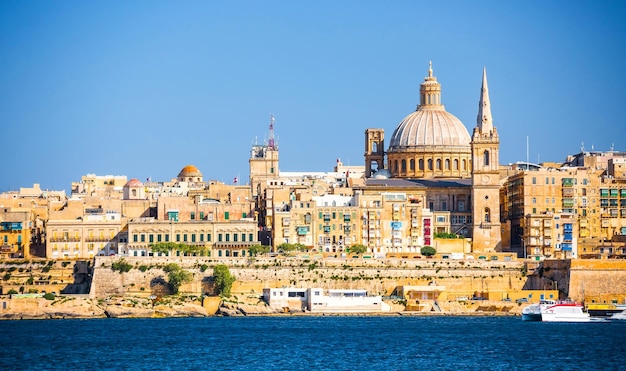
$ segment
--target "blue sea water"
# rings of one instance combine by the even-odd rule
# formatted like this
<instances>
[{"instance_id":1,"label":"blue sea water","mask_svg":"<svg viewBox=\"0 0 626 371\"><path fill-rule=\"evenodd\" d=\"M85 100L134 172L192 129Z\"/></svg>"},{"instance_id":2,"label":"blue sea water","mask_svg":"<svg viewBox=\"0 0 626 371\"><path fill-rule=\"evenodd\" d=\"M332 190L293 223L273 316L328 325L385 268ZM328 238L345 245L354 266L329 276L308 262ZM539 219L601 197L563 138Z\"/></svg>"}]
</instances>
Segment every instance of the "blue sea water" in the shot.
<instances>
[{"instance_id":1,"label":"blue sea water","mask_svg":"<svg viewBox=\"0 0 626 371\"><path fill-rule=\"evenodd\" d=\"M551 370L626 370L626 321L603 323L556 323L524 322L518 317L494 317L310 316L275 317L213 317L207 318L44 320L0 321L0 370L293 370L521 370L532 369Z\"/></svg>"}]
</instances>

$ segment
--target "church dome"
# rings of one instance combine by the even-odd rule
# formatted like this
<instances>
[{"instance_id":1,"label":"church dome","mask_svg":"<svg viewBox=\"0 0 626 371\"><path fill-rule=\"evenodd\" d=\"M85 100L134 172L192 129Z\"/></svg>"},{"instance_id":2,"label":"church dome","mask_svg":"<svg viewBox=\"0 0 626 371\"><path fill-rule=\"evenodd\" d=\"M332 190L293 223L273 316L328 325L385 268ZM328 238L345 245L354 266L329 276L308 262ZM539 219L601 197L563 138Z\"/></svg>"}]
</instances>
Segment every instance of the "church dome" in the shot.
<instances>
[{"instance_id":1,"label":"church dome","mask_svg":"<svg viewBox=\"0 0 626 371\"><path fill-rule=\"evenodd\" d=\"M200 172L198 168L193 165L187 165L179 172L178 177L178 178L185 177L183 178L190 177L202 177L202 173Z\"/></svg>"},{"instance_id":2,"label":"church dome","mask_svg":"<svg viewBox=\"0 0 626 371\"><path fill-rule=\"evenodd\" d=\"M468 131L460 120L453 115L444 110L420 109L418 108L415 112L411 113L402 120L395 130L390 141L390 151L410 148L431 146L470 146L470 137Z\"/></svg>"},{"instance_id":3,"label":"church dome","mask_svg":"<svg viewBox=\"0 0 626 371\"><path fill-rule=\"evenodd\" d=\"M141 181L135 178L131 178L124 186L125 187L141 187L142 185Z\"/></svg>"},{"instance_id":4,"label":"church dome","mask_svg":"<svg viewBox=\"0 0 626 371\"><path fill-rule=\"evenodd\" d=\"M452 114L447 112L441 101L441 85L433 75L432 64L430 64L427 76L420 86L420 101L416 110L404 118L396 128L391 136L387 153L388 167L393 177L408 178L465 178L470 175L471 159L471 138L467 129L459 119Z\"/></svg>"}]
</instances>

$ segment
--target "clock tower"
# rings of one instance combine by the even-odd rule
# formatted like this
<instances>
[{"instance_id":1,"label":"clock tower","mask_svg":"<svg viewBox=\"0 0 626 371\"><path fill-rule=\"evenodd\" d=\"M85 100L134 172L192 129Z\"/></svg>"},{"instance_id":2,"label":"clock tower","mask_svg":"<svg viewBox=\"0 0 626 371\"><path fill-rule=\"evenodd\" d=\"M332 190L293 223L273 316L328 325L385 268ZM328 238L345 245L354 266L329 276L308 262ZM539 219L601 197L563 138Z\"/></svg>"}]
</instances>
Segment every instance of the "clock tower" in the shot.
<instances>
[{"instance_id":1,"label":"clock tower","mask_svg":"<svg viewBox=\"0 0 626 371\"><path fill-rule=\"evenodd\" d=\"M486 70L484 68L477 120L477 125L474 129L471 141L472 167L472 215L473 221L472 246L473 252L493 252L501 250L501 231L499 190L500 186L499 171L499 138L496 128L493 126L487 82Z\"/></svg>"}]
</instances>

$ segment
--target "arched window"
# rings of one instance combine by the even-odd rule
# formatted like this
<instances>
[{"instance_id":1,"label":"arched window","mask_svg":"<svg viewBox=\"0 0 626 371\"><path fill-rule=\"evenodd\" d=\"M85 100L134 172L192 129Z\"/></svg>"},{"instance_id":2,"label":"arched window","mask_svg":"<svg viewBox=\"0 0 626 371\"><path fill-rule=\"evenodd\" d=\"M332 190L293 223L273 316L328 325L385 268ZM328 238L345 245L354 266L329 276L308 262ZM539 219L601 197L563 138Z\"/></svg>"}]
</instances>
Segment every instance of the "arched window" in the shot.
<instances>
[{"instance_id":1,"label":"arched window","mask_svg":"<svg viewBox=\"0 0 626 371\"><path fill-rule=\"evenodd\" d=\"M441 170L441 159L437 159L436 162L436 168L437 170Z\"/></svg>"},{"instance_id":2,"label":"arched window","mask_svg":"<svg viewBox=\"0 0 626 371\"><path fill-rule=\"evenodd\" d=\"M378 143L374 141L373 143L372 141L372 153L378 153Z\"/></svg>"},{"instance_id":3,"label":"arched window","mask_svg":"<svg viewBox=\"0 0 626 371\"><path fill-rule=\"evenodd\" d=\"M424 170L424 161L423 159L419 159L418 164L418 169L422 171Z\"/></svg>"},{"instance_id":4,"label":"arched window","mask_svg":"<svg viewBox=\"0 0 626 371\"><path fill-rule=\"evenodd\" d=\"M428 166L428 170L431 170L432 172L433 168L433 161L432 159L428 159L427 162Z\"/></svg>"},{"instance_id":5,"label":"arched window","mask_svg":"<svg viewBox=\"0 0 626 371\"><path fill-rule=\"evenodd\" d=\"M467 170L467 164L465 159L463 160L462 161L462 169L463 171Z\"/></svg>"},{"instance_id":6,"label":"arched window","mask_svg":"<svg viewBox=\"0 0 626 371\"><path fill-rule=\"evenodd\" d=\"M454 169L455 170L459 170L459 163L458 159L454 159L453 163Z\"/></svg>"},{"instance_id":7,"label":"arched window","mask_svg":"<svg viewBox=\"0 0 626 371\"><path fill-rule=\"evenodd\" d=\"M397 174L398 170L398 161L396 160L394 160L394 172L396 172Z\"/></svg>"},{"instance_id":8,"label":"arched window","mask_svg":"<svg viewBox=\"0 0 626 371\"><path fill-rule=\"evenodd\" d=\"M485 208L484 211L484 222L486 223L490 223L490 210L489 208Z\"/></svg>"},{"instance_id":9,"label":"arched window","mask_svg":"<svg viewBox=\"0 0 626 371\"><path fill-rule=\"evenodd\" d=\"M451 160L447 159L445 161L445 170L450 170L450 161Z\"/></svg>"},{"instance_id":10,"label":"arched window","mask_svg":"<svg viewBox=\"0 0 626 371\"><path fill-rule=\"evenodd\" d=\"M402 159L401 162L401 170L402 172L406 172L406 159Z\"/></svg>"},{"instance_id":11,"label":"arched window","mask_svg":"<svg viewBox=\"0 0 626 371\"><path fill-rule=\"evenodd\" d=\"M483 162L485 166L488 166L489 164L489 151L487 150L485 150L483 154Z\"/></svg>"},{"instance_id":12,"label":"arched window","mask_svg":"<svg viewBox=\"0 0 626 371\"><path fill-rule=\"evenodd\" d=\"M415 160L413 159L411 159L409 163L410 170L413 171L415 170Z\"/></svg>"}]
</instances>

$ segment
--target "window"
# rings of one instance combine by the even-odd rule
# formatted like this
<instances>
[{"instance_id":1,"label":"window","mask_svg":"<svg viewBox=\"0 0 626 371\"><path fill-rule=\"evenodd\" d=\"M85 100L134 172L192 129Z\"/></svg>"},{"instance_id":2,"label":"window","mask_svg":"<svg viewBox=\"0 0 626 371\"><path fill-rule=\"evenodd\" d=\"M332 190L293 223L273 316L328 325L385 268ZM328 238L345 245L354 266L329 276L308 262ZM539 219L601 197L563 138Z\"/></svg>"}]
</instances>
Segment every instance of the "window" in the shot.
<instances>
[{"instance_id":1,"label":"window","mask_svg":"<svg viewBox=\"0 0 626 371\"><path fill-rule=\"evenodd\" d=\"M133 235L133 242L136 242L134 243L138 242L138 235L134 234L136 235Z\"/></svg>"},{"instance_id":2,"label":"window","mask_svg":"<svg viewBox=\"0 0 626 371\"><path fill-rule=\"evenodd\" d=\"M483 154L483 162L485 166L489 166L489 154L488 150L485 150Z\"/></svg>"},{"instance_id":3,"label":"window","mask_svg":"<svg viewBox=\"0 0 626 371\"><path fill-rule=\"evenodd\" d=\"M458 159L454 159L453 164L453 168L454 170L458 170L459 168L459 163Z\"/></svg>"},{"instance_id":4,"label":"window","mask_svg":"<svg viewBox=\"0 0 626 371\"><path fill-rule=\"evenodd\" d=\"M437 159L436 162L436 168L437 170L441 170L442 166L441 161L441 159Z\"/></svg>"},{"instance_id":5,"label":"window","mask_svg":"<svg viewBox=\"0 0 626 371\"><path fill-rule=\"evenodd\" d=\"M229 220L229 213L227 210L224 214L224 216L225 220Z\"/></svg>"},{"instance_id":6,"label":"window","mask_svg":"<svg viewBox=\"0 0 626 371\"><path fill-rule=\"evenodd\" d=\"M154 236L155 235L151 234L149 236L149 242L152 243L154 242Z\"/></svg>"},{"instance_id":7,"label":"window","mask_svg":"<svg viewBox=\"0 0 626 371\"><path fill-rule=\"evenodd\" d=\"M195 234L191 234L191 242L196 242L196 236Z\"/></svg>"},{"instance_id":8,"label":"window","mask_svg":"<svg viewBox=\"0 0 626 371\"><path fill-rule=\"evenodd\" d=\"M207 241L210 242L211 240L211 234L209 233L207 233Z\"/></svg>"},{"instance_id":9,"label":"window","mask_svg":"<svg viewBox=\"0 0 626 371\"><path fill-rule=\"evenodd\" d=\"M218 236L218 242L222 242L223 238L223 237L222 233L219 233Z\"/></svg>"},{"instance_id":10,"label":"window","mask_svg":"<svg viewBox=\"0 0 626 371\"><path fill-rule=\"evenodd\" d=\"M145 234L141 234L140 239L142 243L145 242Z\"/></svg>"},{"instance_id":11,"label":"window","mask_svg":"<svg viewBox=\"0 0 626 371\"><path fill-rule=\"evenodd\" d=\"M485 208L484 211L484 222L486 223L490 223L491 216L490 215L490 210L489 208Z\"/></svg>"},{"instance_id":12,"label":"window","mask_svg":"<svg viewBox=\"0 0 626 371\"><path fill-rule=\"evenodd\" d=\"M190 218L191 220L195 220L195 212L191 212L190 214Z\"/></svg>"},{"instance_id":13,"label":"window","mask_svg":"<svg viewBox=\"0 0 626 371\"><path fill-rule=\"evenodd\" d=\"M532 183L533 185L536 184L536 177L532 177Z\"/></svg>"},{"instance_id":14,"label":"window","mask_svg":"<svg viewBox=\"0 0 626 371\"><path fill-rule=\"evenodd\" d=\"M432 159L428 159L427 162L428 166L428 170L431 170L432 172L433 168L433 161Z\"/></svg>"},{"instance_id":15,"label":"window","mask_svg":"<svg viewBox=\"0 0 626 371\"><path fill-rule=\"evenodd\" d=\"M169 242L170 241L170 237L169 234L166 234L165 237L165 242Z\"/></svg>"},{"instance_id":16,"label":"window","mask_svg":"<svg viewBox=\"0 0 626 371\"><path fill-rule=\"evenodd\" d=\"M447 159L445 161L445 170L450 170L450 161L451 160Z\"/></svg>"},{"instance_id":17,"label":"window","mask_svg":"<svg viewBox=\"0 0 626 371\"><path fill-rule=\"evenodd\" d=\"M180 242L181 240L181 236L180 234L176 234L176 242Z\"/></svg>"},{"instance_id":18,"label":"window","mask_svg":"<svg viewBox=\"0 0 626 371\"><path fill-rule=\"evenodd\" d=\"M418 162L418 169L422 171L424 170L424 161L423 159L419 159Z\"/></svg>"},{"instance_id":19,"label":"window","mask_svg":"<svg viewBox=\"0 0 626 371\"><path fill-rule=\"evenodd\" d=\"M401 170L402 172L406 172L406 161L404 158L401 162Z\"/></svg>"},{"instance_id":20,"label":"window","mask_svg":"<svg viewBox=\"0 0 626 371\"><path fill-rule=\"evenodd\" d=\"M200 219L203 220L204 220L204 212L200 212Z\"/></svg>"},{"instance_id":21,"label":"window","mask_svg":"<svg viewBox=\"0 0 626 371\"><path fill-rule=\"evenodd\" d=\"M410 163L410 170L413 171L415 170L415 160L413 159L411 159L409 165Z\"/></svg>"}]
</instances>

